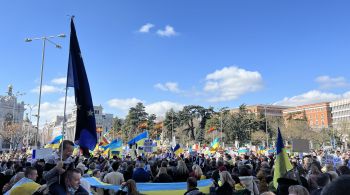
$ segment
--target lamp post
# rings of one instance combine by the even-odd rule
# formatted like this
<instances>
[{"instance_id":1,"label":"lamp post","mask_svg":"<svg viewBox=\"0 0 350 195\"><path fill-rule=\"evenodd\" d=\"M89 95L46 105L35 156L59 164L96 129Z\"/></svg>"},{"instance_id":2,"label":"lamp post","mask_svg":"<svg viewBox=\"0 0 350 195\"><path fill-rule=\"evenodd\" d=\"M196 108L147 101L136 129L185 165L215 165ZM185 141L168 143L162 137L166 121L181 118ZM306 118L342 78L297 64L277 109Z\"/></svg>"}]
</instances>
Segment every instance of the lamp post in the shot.
<instances>
[{"instance_id":1,"label":"lamp post","mask_svg":"<svg viewBox=\"0 0 350 195\"><path fill-rule=\"evenodd\" d=\"M265 110L264 114L265 120L265 126L266 140L266 148L270 147L269 146L269 137L267 129L267 122L266 109L266 105L264 105Z\"/></svg>"},{"instance_id":2,"label":"lamp post","mask_svg":"<svg viewBox=\"0 0 350 195\"><path fill-rule=\"evenodd\" d=\"M37 120L37 124L36 128L37 128L35 141L35 145L37 148L38 144L39 130L40 112L41 100L42 89L43 73L45 57L45 55L46 41L54 45L55 47L60 49L62 47L58 44L57 44L50 39L52 39L58 37L63 38L67 36L64 34L58 34L60 35L50 36L46 36L34 38L27 38L26 37L25 42L30 42L34 40L42 40L43 44L42 51L42 57L41 70L40 79L39 96L38 105Z\"/></svg>"}]
</instances>

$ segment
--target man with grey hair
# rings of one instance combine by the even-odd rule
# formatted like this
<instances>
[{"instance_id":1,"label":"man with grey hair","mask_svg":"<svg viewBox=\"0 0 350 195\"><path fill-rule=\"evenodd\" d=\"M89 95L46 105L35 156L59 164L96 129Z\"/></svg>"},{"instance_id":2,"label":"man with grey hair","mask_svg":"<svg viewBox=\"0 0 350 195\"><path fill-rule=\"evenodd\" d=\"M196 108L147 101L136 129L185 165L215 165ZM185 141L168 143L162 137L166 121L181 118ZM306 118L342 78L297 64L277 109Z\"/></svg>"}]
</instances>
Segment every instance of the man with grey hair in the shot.
<instances>
[{"instance_id":1,"label":"man with grey hair","mask_svg":"<svg viewBox=\"0 0 350 195\"><path fill-rule=\"evenodd\" d=\"M144 167L145 166L143 162L140 162L136 164L136 168L137 167L134 172L132 178L136 182L148 182L151 180L151 176L150 173L145 170Z\"/></svg>"}]
</instances>

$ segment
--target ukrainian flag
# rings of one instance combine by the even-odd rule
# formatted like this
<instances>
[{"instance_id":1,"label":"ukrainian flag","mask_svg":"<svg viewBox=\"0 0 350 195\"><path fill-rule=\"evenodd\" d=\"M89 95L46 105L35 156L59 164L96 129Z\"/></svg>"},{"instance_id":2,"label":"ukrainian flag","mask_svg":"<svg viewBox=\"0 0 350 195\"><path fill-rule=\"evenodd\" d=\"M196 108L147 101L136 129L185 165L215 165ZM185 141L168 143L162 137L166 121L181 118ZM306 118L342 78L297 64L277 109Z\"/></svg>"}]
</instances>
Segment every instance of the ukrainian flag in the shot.
<instances>
[{"instance_id":1,"label":"ukrainian flag","mask_svg":"<svg viewBox=\"0 0 350 195\"><path fill-rule=\"evenodd\" d=\"M58 149L61 142L63 138L63 137L64 136L60 135L56 137L48 144L44 146L46 147L44 148L49 148Z\"/></svg>"},{"instance_id":2,"label":"ukrainian flag","mask_svg":"<svg viewBox=\"0 0 350 195\"><path fill-rule=\"evenodd\" d=\"M175 195L184 194L187 190L187 183L185 182L174 182L172 183L137 183L137 188L141 194L148 195L164 195L164 191L168 195ZM118 191L119 188L120 190L120 186L116 185L107 184L100 181L96 178L90 177L86 178L83 178L88 181L91 186L104 189L108 189ZM210 186L213 184L211 179L208 179L204 180L200 180L196 183L198 183L197 188L202 192L206 194L209 194L210 190Z\"/></svg>"},{"instance_id":3,"label":"ukrainian flag","mask_svg":"<svg viewBox=\"0 0 350 195\"><path fill-rule=\"evenodd\" d=\"M215 150L219 147L219 138L215 138L211 144L211 148Z\"/></svg>"},{"instance_id":4,"label":"ukrainian flag","mask_svg":"<svg viewBox=\"0 0 350 195\"><path fill-rule=\"evenodd\" d=\"M293 168L289 160L289 158L284 147L283 140L279 127L278 130L278 134L276 148L276 156L274 172L273 183L275 188L277 189L278 186L277 179L283 177L287 172Z\"/></svg>"},{"instance_id":5,"label":"ukrainian flag","mask_svg":"<svg viewBox=\"0 0 350 195\"><path fill-rule=\"evenodd\" d=\"M182 153L184 152L183 148L178 144L177 143L173 150L174 154L178 156Z\"/></svg>"},{"instance_id":6,"label":"ukrainian flag","mask_svg":"<svg viewBox=\"0 0 350 195\"><path fill-rule=\"evenodd\" d=\"M4 194L7 195L11 195L32 194L40 188L40 185L35 182L32 180L25 177L24 177L15 184L9 191Z\"/></svg>"},{"instance_id":7,"label":"ukrainian flag","mask_svg":"<svg viewBox=\"0 0 350 195\"><path fill-rule=\"evenodd\" d=\"M144 141L148 138L148 131L146 131L138 135L134 138L129 141L128 144L131 145L137 144L138 146L142 146L144 145Z\"/></svg>"}]
</instances>

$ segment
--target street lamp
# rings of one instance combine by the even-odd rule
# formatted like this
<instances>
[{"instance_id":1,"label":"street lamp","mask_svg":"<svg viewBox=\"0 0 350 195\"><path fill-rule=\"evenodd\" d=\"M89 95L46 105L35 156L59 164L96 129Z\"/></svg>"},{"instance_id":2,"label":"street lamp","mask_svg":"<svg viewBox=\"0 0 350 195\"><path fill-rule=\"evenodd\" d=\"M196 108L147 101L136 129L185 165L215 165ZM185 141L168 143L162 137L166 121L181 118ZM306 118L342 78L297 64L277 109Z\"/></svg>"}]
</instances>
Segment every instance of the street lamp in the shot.
<instances>
[{"instance_id":1,"label":"street lamp","mask_svg":"<svg viewBox=\"0 0 350 195\"><path fill-rule=\"evenodd\" d=\"M60 34L58 35L52 36L48 36L33 38L27 38L26 37L25 42L30 42L34 40L42 40L43 44L42 53L41 74L40 78L39 97L38 104L37 121L37 125L36 127L37 129L35 141L35 145L37 148L38 144L39 129L40 113L41 100L42 88L43 74L45 55L46 41L47 41L55 46L55 47L60 49L62 47L58 44L57 44L50 39L52 39L57 37L62 38L66 37L66 35L64 34Z\"/></svg>"},{"instance_id":2,"label":"street lamp","mask_svg":"<svg viewBox=\"0 0 350 195\"><path fill-rule=\"evenodd\" d=\"M264 105L265 111L264 115L265 119L265 126L266 140L266 148L270 147L269 146L269 142L268 144L269 140L269 137L267 129L267 122L266 109L266 105Z\"/></svg>"}]
</instances>

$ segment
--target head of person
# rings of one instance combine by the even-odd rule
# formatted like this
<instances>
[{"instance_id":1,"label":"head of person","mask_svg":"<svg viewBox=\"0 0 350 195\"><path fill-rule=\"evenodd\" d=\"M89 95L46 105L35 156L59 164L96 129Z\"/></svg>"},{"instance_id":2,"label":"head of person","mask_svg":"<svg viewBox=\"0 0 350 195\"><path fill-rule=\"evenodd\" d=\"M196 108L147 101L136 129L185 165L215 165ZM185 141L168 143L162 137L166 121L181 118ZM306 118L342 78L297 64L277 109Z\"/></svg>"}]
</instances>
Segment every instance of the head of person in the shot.
<instances>
[{"instance_id":1,"label":"head of person","mask_svg":"<svg viewBox=\"0 0 350 195\"><path fill-rule=\"evenodd\" d=\"M177 173L182 174L186 174L188 173L188 169L184 161L183 160L179 160L177 166L177 171L176 169Z\"/></svg>"},{"instance_id":2,"label":"head of person","mask_svg":"<svg viewBox=\"0 0 350 195\"><path fill-rule=\"evenodd\" d=\"M157 177L158 176L161 174L167 174L167 168L165 167L160 167L159 170Z\"/></svg>"},{"instance_id":3,"label":"head of person","mask_svg":"<svg viewBox=\"0 0 350 195\"><path fill-rule=\"evenodd\" d=\"M67 171L65 177L65 185L68 190L71 189L77 190L79 188L80 184L81 175L81 171L77 169L71 169Z\"/></svg>"},{"instance_id":4,"label":"head of person","mask_svg":"<svg viewBox=\"0 0 350 195\"><path fill-rule=\"evenodd\" d=\"M345 165L338 167L338 172L339 170L340 175L350 175L350 170L348 166L343 166Z\"/></svg>"},{"instance_id":5,"label":"head of person","mask_svg":"<svg viewBox=\"0 0 350 195\"><path fill-rule=\"evenodd\" d=\"M134 180L130 179L128 180L127 180L125 185L127 186L128 190L128 194L133 195L137 195L138 193L136 183Z\"/></svg>"},{"instance_id":6,"label":"head of person","mask_svg":"<svg viewBox=\"0 0 350 195\"><path fill-rule=\"evenodd\" d=\"M321 173L321 172L317 166L318 165L312 164L311 163L310 170L311 174L317 175Z\"/></svg>"},{"instance_id":7,"label":"head of person","mask_svg":"<svg viewBox=\"0 0 350 195\"><path fill-rule=\"evenodd\" d=\"M330 184L331 178L330 174L326 173L321 173L323 174L319 174L316 179L316 182L319 187L323 187L327 185L329 182Z\"/></svg>"},{"instance_id":8,"label":"head of person","mask_svg":"<svg viewBox=\"0 0 350 195\"><path fill-rule=\"evenodd\" d=\"M63 151L62 155L63 159L64 160L65 160L73 154L74 147L74 143L72 141L68 140L63 140L60 145L59 150L60 152Z\"/></svg>"},{"instance_id":9,"label":"head of person","mask_svg":"<svg viewBox=\"0 0 350 195\"><path fill-rule=\"evenodd\" d=\"M224 171L220 172L220 182L221 180L222 184L227 183L232 187L233 187L235 183L231 176L231 174L227 171Z\"/></svg>"},{"instance_id":10,"label":"head of person","mask_svg":"<svg viewBox=\"0 0 350 195\"><path fill-rule=\"evenodd\" d=\"M34 167L26 167L24 174L25 177L31 179L31 180L36 181L36 180L38 176L37 169Z\"/></svg>"},{"instance_id":11,"label":"head of person","mask_svg":"<svg viewBox=\"0 0 350 195\"><path fill-rule=\"evenodd\" d=\"M197 179L193 177L189 177L187 180L187 190L193 189L197 187Z\"/></svg>"},{"instance_id":12,"label":"head of person","mask_svg":"<svg viewBox=\"0 0 350 195\"><path fill-rule=\"evenodd\" d=\"M112 167L113 171L117 171L119 167L119 162L116 161L112 163Z\"/></svg>"},{"instance_id":13,"label":"head of person","mask_svg":"<svg viewBox=\"0 0 350 195\"><path fill-rule=\"evenodd\" d=\"M93 177L100 178L101 177L101 173L99 169L95 169L92 174Z\"/></svg>"},{"instance_id":14,"label":"head of person","mask_svg":"<svg viewBox=\"0 0 350 195\"><path fill-rule=\"evenodd\" d=\"M309 195L309 194L308 190L304 187L300 185L293 185L288 188L289 195Z\"/></svg>"},{"instance_id":15,"label":"head of person","mask_svg":"<svg viewBox=\"0 0 350 195\"><path fill-rule=\"evenodd\" d=\"M321 193L321 195L339 195L348 194L349 190L350 182L350 176L348 175L342 175L344 176L340 176L329 184L324 187Z\"/></svg>"},{"instance_id":16,"label":"head of person","mask_svg":"<svg viewBox=\"0 0 350 195\"><path fill-rule=\"evenodd\" d=\"M198 165L196 164L192 166L192 170L193 170L195 176L197 177L201 177L203 174L201 167Z\"/></svg>"}]
</instances>

